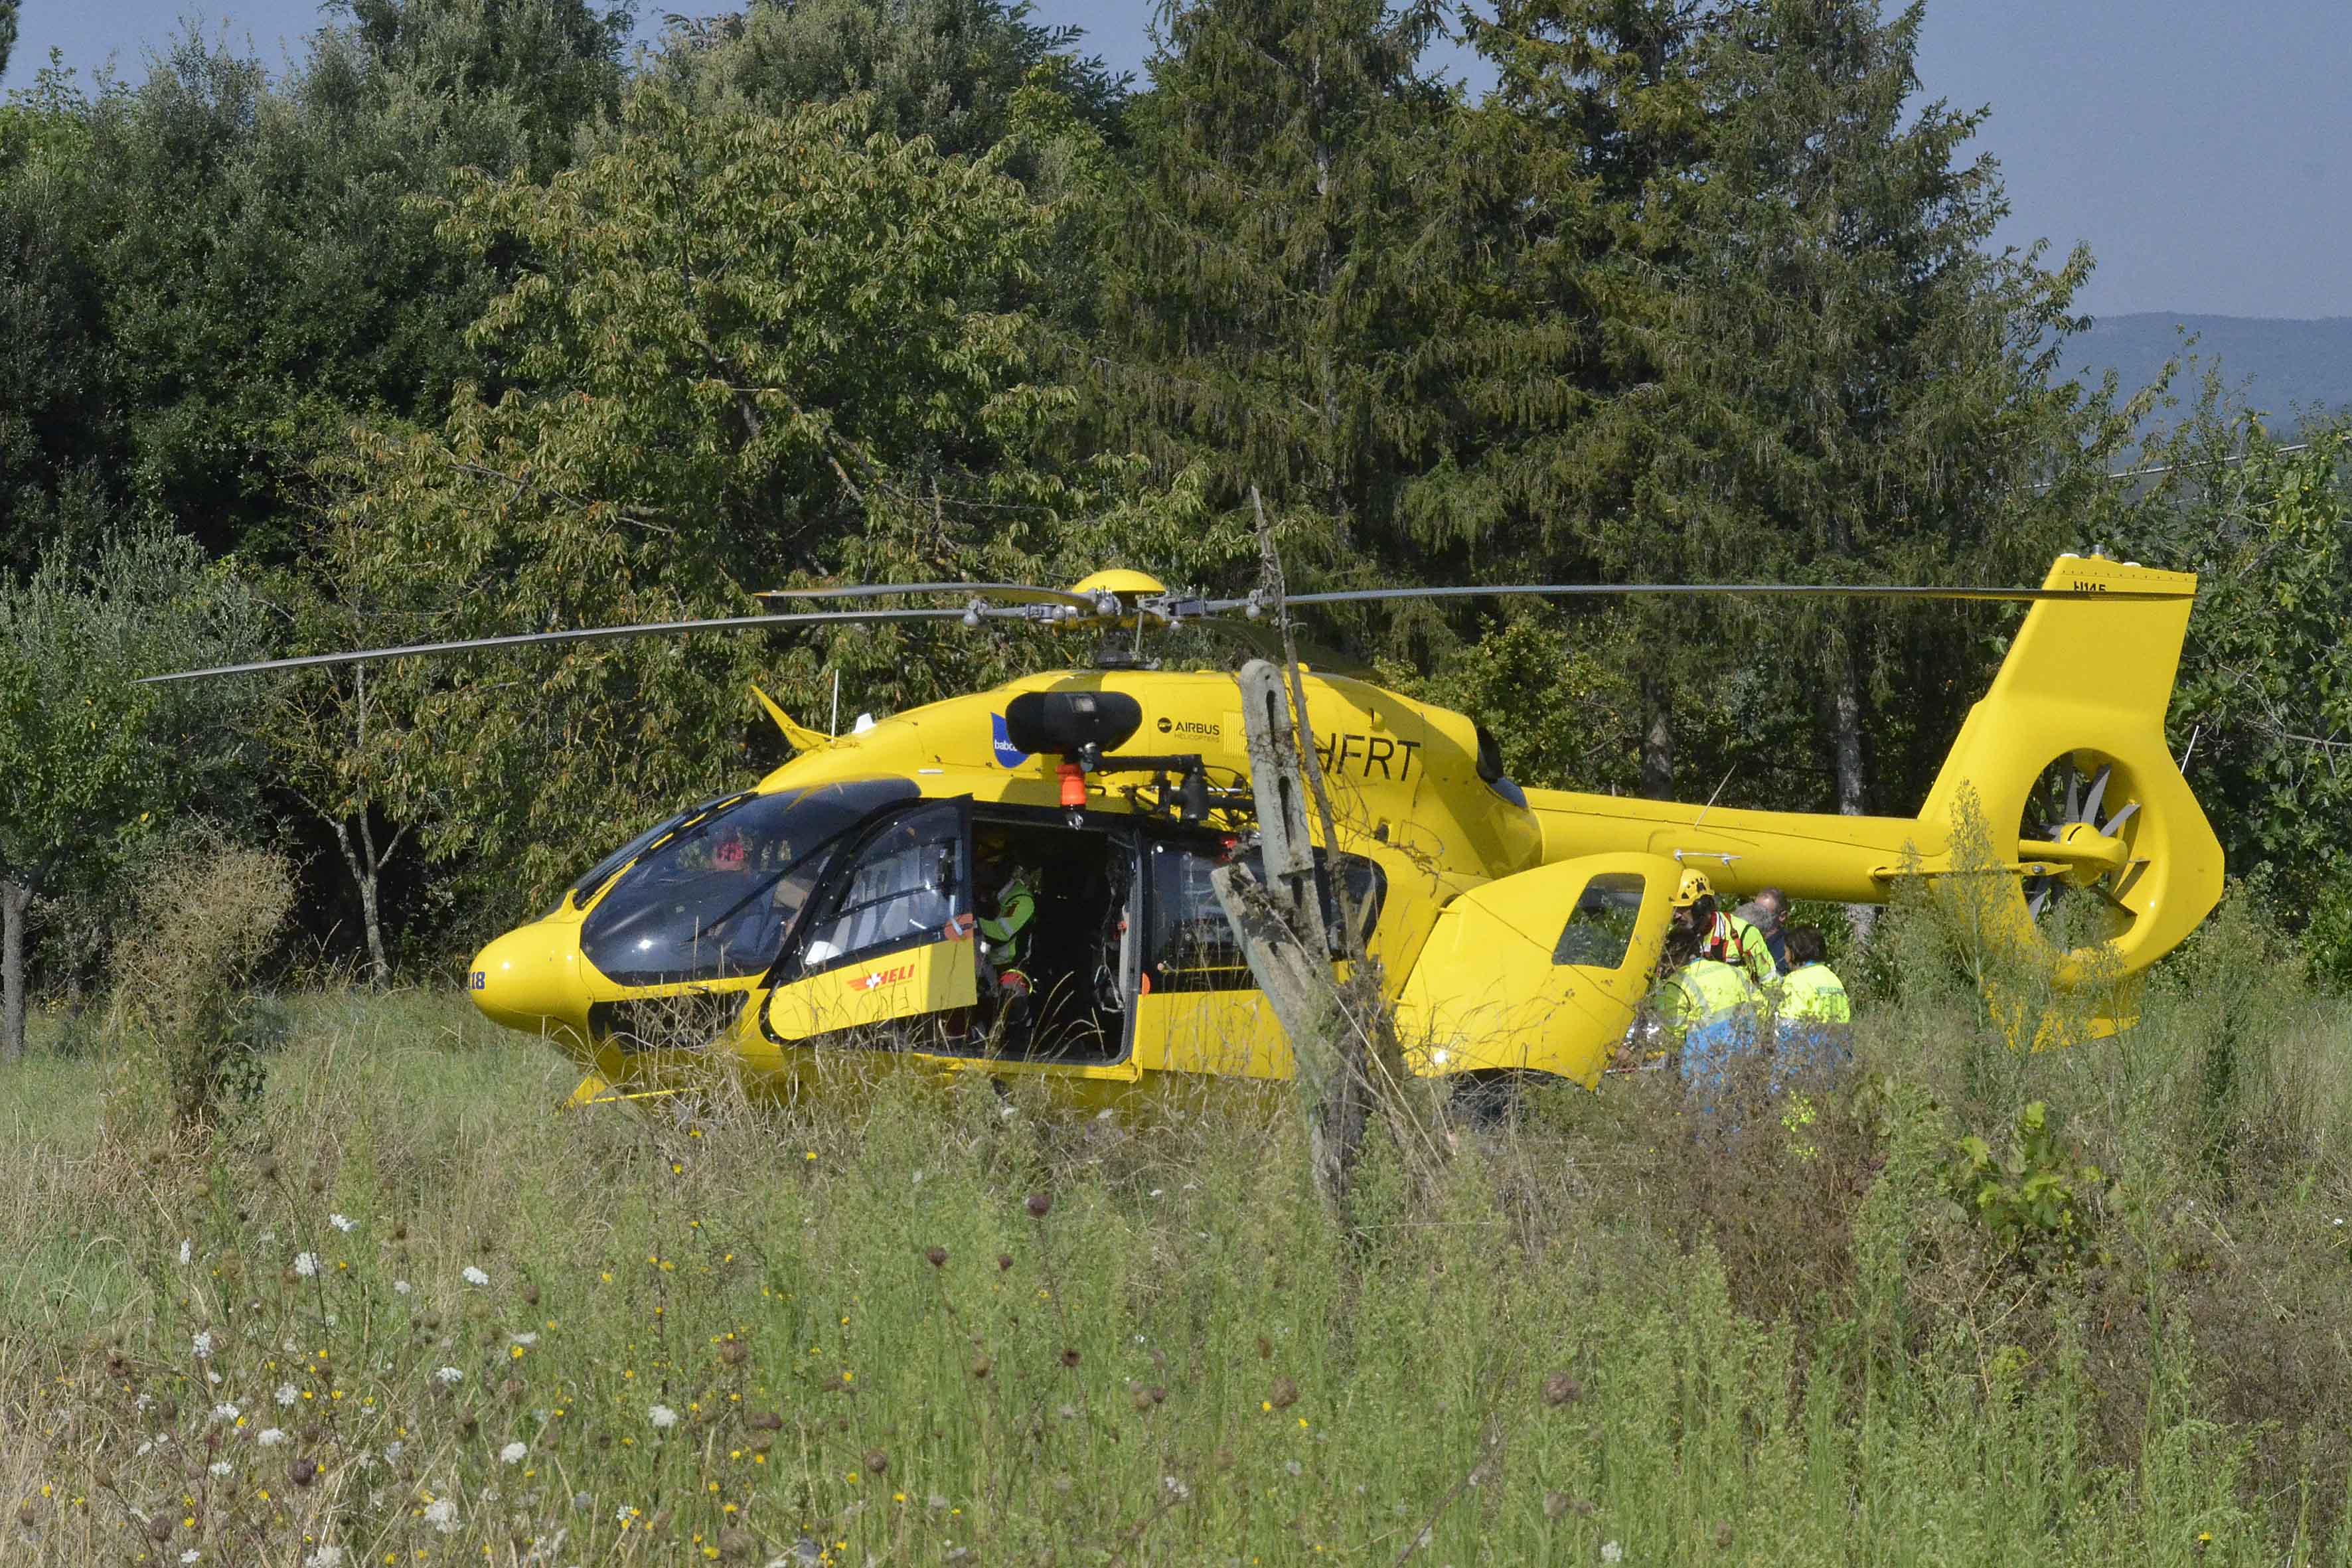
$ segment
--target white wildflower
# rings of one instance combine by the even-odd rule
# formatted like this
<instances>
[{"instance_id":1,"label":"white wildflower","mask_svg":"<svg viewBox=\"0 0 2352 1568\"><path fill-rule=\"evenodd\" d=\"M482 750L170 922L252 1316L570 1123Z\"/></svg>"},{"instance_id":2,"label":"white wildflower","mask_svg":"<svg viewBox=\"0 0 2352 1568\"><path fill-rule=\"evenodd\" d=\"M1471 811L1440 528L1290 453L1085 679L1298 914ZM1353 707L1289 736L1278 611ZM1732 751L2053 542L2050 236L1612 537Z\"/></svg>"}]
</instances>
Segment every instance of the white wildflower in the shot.
<instances>
[{"instance_id":1,"label":"white wildflower","mask_svg":"<svg viewBox=\"0 0 2352 1568\"><path fill-rule=\"evenodd\" d=\"M303 1568L341 1568L344 1554L342 1547L332 1545L321 1545L303 1559Z\"/></svg>"},{"instance_id":2,"label":"white wildflower","mask_svg":"<svg viewBox=\"0 0 2352 1568\"><path fill-rule=\"evenodd\" d=\"M236 1421L241 1413L236 1405L227 1403L223 1403L215 1406L212 1412L213 1420L227 1423Z\"/></svg>"},{"instance_id":3,"label":"white wildflower","mask_svg":"<svg viewBox=\"0 0 2352 1568\"><path fill-rule=\"evenodd\" d=\"M192 1243L190 1239L184 1238L179 1247L179 1261L182 1266L188 1266L192 1260Z\"/></svg>"},{"instance_id":4,"label":"white wildflower","mask_svg":"<svg viewBox=\"0 0 2352 1568\"><path fill-rule=\"evenodd\" d=\"M191 1547L181 1553L179 1561L184 1564L194 1563L199 1561L202 1555L200 1551Z\"/></svg>"},{"instance_id":5,"label":"white wildflower","mask_svg":"<svg viewBox=\"0 0 2352 1568\"><path fill-rule=\"evenodd\" d=\"M1601 1559L1605 1563L1613 1564L1622 1562L1624 1555L1622 1546L1617 1542L1612 1540L1603 1543L1601 1549Z\"/></svg>"},{"instance_id":6,"label":"white wildflower","mask_svg":"<svg viewBox=\"0 0 2352 1568\"><path fill-rule=\"evenodd\" d=\"M226 1477L231 1473L232 1467L226 1460L215 1462L207 1467L208 1473L215 1478Z\"/></svg>"},{"instance_id":7,"label":"white wildflower","mask_svg":"<svg viewBox=\"0 0 2352 1568\"><path fill-rule=\"evenodd\" d=\"M315 1277L319 1270L320 1260L314 1253L306 1251L299 1254L294 1260L293 1266L296 1273L305 1279Z\"/></svg>"},{"instance_id":8,"label":"white wildflower","mask_svg":"<svg viewBox=\"0 0 2352 1568\"><path fill-rule=\"evenodd\" d=\"M675 1426L678 1418L676 1411L666 1405L656 1404L650 1407L649 1417L654 1426L658 1429L667 1429Z\"/></svg>"},{"instance_id":9,"label":"white wildflower","mask_svg":"<svg viewBox=\"0 0 2352 1568\"><path fill-rule=\"evenodd\" d=\"M456 1504L452 1499L440 1498L428 1504L424 1510L424 1520L444 1534L454 1534L459 1528Z\"/></svg>"},{"instance_id":10,"label":"white wildflower","mask_svg":"<svg viewBox=\"0 0 2352 1568\"><path fill-rule=\"evenodd\" d=\"M356 1222L348 1216L339 1213L330 1215L330 1223L340 1232L348 1234L355 1228Z\"/></svg>"},{"instance_id":11,"label":"white wildflower","mask_svg":"<svg viewBox=\"0 0 2352 1568\"><path fill-rule=\"evenodd\" d=\"M615 1510L616 1522L625 1524L639 1511L629 1505L622 1505Z\"/></svg>"},{"instance_id":12,"label":"white wildflower","mask_svg":"<svg viewBox=\"0 0 2352 1568\"><path fill-rule=\"evenodd\" d=\"M469 1265L462 1270L462 1276L467 1283L478 1287L486 1287L489 1282L488 1276L478 1267Z\"/></svg>"},{"instance_id":13,"label":"white wildflower","mask_svg":"<svg viewBox=\"0 0 2352 1568\"><path fill-rule=\"evenodd\" d=\"M208 1358L212 1353L215 1347L214 1335L208 1331L199 1332L193 1337L192 1347L194 1355L199 1359Z\"/></svg>"},{"instance_id":14,"label":"white wildflower","mask_svg":"<svg viewBox=\"0 0 2352 1568\"><path fill-rule=\"evenodd\" d=\"M1174 1475L1163 1476L1163 1488L1173 1500L1180 1501L1187 1500L1192 1495L1189 1487Z\"/></svg>"},{"instance_id":15,"label":"white wildflower","mask_svg":"<svg viewBox=\"0 0 2352 1568\"><path fill-rule=\"evenodd\" d=\"M386 1445L383 1457L386 1462L397 1462L404 1449L404 1441L396 1440Z\"/></svg>"},{"instance_id":16,"label":"white wildflower","mask_svg":"<svg viewBox=\"0 0 2352 1568\"><path fill-rule=\"evenodd\" d=\"M446 1386L453 1386L461 1380L464 1374L460 1370L453 1366L445 1365L437 1370L434 1375L437 1381Z\"/></svg>"},{"instance_id":17,"label":"white wildflower","mask_svg":"<svg viewBox=\"0 0 2352 1568\"><path fill-rule=\"evenodd\" d=\"M291 1406L298 1403L300 1392L291 1384L280 1384L275 1394L276 1402L282 1406Z\"/></svg>"},{"instance_id":18,"label":"white wildflower","mask_svg":"<svg viewBox=\"0 0 2352 1568\"><path fill-rule=\"evenodd\" d=\"M404 1279L396 1279L393 1285L393 1289L396 1294L404 1296L411 1293L412 1288L409 1282Z\"/></svg>"},{"instance_id":19,"label":"white wildflower","mask_svg":"<svg viewBox=\"0 0 2352 1568\"><path fill-rule=\"evenodd\" d=\"M270 1427L262 1430L257 1436L257 1442L264 1447L273 1447L287 1442L287 1435L281 1428Z\"/></svg>"},{"instance_id":20,"label":"white wildflower","mask_svg":"<svg viewBox=\"0 0 2352 1568\"><path fill-rule=\"evenodd\" d=\"M508 1443L500 1451L499 1457L502 1462L510 1465L520 1462L528 1452L527 1445L520 1441Z\"/></svg>"},{"instance_id":21,"label":"white wildflower","mask_svg":"<svg viewBox=\"0 0 2352 1568\"><path fill-rule=\"evenodd\" d=\"M536 1345L539 1340L539 1334L531 1331L524 1331L510 1335L511 1344L526 1347Z\"/></svg>"}]
</instances>

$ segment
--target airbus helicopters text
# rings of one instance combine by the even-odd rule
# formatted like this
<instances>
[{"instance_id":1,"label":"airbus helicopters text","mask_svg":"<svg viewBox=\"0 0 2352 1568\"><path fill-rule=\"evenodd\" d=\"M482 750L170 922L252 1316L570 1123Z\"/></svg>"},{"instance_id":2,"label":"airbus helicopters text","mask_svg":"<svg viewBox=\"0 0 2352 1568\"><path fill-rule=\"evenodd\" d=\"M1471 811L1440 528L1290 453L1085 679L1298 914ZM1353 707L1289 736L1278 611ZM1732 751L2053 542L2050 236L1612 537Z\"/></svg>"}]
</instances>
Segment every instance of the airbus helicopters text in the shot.
<instances>
[{"instance_id":1,"label":"airbus helicopters text","mask_svg":"<svg viewBox=\"0 0 2352 1568\"><path fill-rule=\"evenodd\" d=\"M916 709L838 736L804 728L761 697L797 754L764 778L649 827L578 879L551 911L485 946L467 977L474 1003L493 1020L550 1040L585 1069L577 1100L667 1090L726 1052L755 1092L793 1095L834 1050L882 1050L925 1068L1048 1075L1081 1095L1111 1095L1159 1076L1289 1078L1292 1050L1211 880L1220 864L1258 852L1249 716L1232 672L1160 668L1139 652L1147 627L1234 620L1304 604L1479 595L1753 594L2025 600L2032 605L1989 691L1971 711L1916 817L1757 812L1521 786L1505 774L1495 740L1472 718L1328 670L1303 674L1304 724L1337 807L1330 833L1315 829L1316 876L1335 946L1378 961L1412 1070L1433 1077L1518 1070L1594 1084L1646 993L1683 868L1697 864L1727 895L1775 885L1800 898L1879 903L1903 876L2000 875L2012 890L1986 941L2047 942L2035 917L2070 889L2096 910L2095 941L2062 956L2060 984L2099 988L2085 1005L2113 1024L2128 1009L2129 982L2195 930L2221 892L2221 850L2167 747L2162 728L2196 579L2096 557L2064 557L2036 589L1545 584L1213 599L1175 595L1141 573L1106 572L1063 591L1007 584L867 585L778 597L961 601L869 610L797 612L331 654L191 673L207 675L542 642L880 619L1093 625L1106 631L1106 658ZM1956 861L1970 811L2000 834L1991 868ZM2042 804L2052 768L2069 778L2063 808ZM1010 931L1003 910L1016 887L1025 913Z\"/></svg>"}]
</instances>

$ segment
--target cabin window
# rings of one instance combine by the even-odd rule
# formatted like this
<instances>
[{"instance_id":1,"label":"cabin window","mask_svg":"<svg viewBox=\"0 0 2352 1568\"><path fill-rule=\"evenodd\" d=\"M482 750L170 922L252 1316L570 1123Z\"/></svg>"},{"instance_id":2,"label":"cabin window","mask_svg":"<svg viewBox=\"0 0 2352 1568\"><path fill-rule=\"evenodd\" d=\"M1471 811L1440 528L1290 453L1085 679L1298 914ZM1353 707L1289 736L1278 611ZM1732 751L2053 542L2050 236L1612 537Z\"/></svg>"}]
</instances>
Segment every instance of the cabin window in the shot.
<instances>
[{"instance_id":1,"label":"cabin window","mask_svg":"<svg viewBox=\"0 0 2352 1568\"><path fill-rule=\"evenodd\" d=\"M1150 943L1145 955L1146 974L1152 990L1174 992L1250 990L1257 985L1210 879L1222 857L1205 849L1164 843L1152 845L1150 859L1151 891ZM1342 855L1341 865L1362 938L1368 942L1377 924L1385 894L1385 875L1377 863L1362 856ZM1318 879L1327 931L1337 933L1340 928L1338 900L1328 875L1327 856L1317 850ZM1263 855L1253 849L1244 859L1263 879Z\"/></svg>"},{"instance_id":2,"label":"cabin window","mask_svg":"<svg viewBox=\"0 0 2352 1568\"><path fill-rule=\"evenodd\" d=\"M1596 875L1588 881L1569 917L1554 951L1555 965L1573 965L1613 969L1621 966L1630 947L1645 891L1645 879L1638 873L1613 872Z\"/></svg>"},{"instance_id":3,"label":"cabin window","mask_svg":"<svg viewBox=\"0 0 2352 1568\"><path fill-rule=\"evenodd\" d=\"M582 922L581 952L603 974L625 985L646 985L758 975L773 963L840 836L874 812L917 792L904 780L874 780L740 797L660 837L620 874Z\"/></svg>"}]
</instances>

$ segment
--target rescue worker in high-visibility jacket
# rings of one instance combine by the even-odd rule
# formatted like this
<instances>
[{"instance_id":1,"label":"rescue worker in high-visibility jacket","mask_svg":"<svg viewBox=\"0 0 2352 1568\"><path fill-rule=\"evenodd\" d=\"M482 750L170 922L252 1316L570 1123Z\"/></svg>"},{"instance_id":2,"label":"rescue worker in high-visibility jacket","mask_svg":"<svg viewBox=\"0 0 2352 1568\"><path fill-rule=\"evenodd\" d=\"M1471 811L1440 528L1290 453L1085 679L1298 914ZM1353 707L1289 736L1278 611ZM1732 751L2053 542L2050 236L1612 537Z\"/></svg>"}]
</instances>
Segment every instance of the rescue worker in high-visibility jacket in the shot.
<instances>
[{"instance_id":1,"label":"rescue worker in high-visibility jacket","mask_svg":"<svg viewBox=\"0 0 2352 1568\"><path fill-rule=\"evenodd\" d=\"M1764 1043L1767 1008L1764 994L1744 966L1708 957L1698 949L1698 932L1692 927L1671 930L1665 945L1664 975L1654 1001L1660 1021L1679 1048L1680 1072L1688 1089L1703 1107L1712 1107L1724 1092L1728 1069L1737 1057L1756 1050Z\"/></svg>"},{"instance_id":2,"label":"rescue worker in high-visibility jacket","mask_svg":"<svg viewBox=\"0 0 2352 1568\"><path fill-rule=\"evenodd\" d=\"M1826 943L1818 927L1794 926L1787 931L1790 970L1780 982L1772 998L1777 1016L1774 1086L1800 1074L1833 1072L1851 1060L1851 1002L1841 980L1826 963Z\"/></svg>"},{"instance_id":3,"label":"rescue worker in high-visibility jacket","mask_svg":"<svg viewBox=\"0 0 2352 1568\"><path fill-rule=\"evenodd\" d=\"M1698 937L1698 952L1705 957L1742 967L1756 986L1769 986L1780 973L1764 933L1750 921L1721 910L1709 878L1697 868L1685 868L1672 900L1674 927L1692 930Z\"/></svg>"},{"instance_id":4,"label":"rescue worker in high-visibility jacket","mask_svg":"<svg viewBox=\"0 0 2352 1568\"><path fill-rule=\"evenodd\" d=\"M1025 969L1036 902L1027 870L1013 862L1009 837L1000 830L984 830L975 841L980 977L983 991L995 998L1003 1022L1013 1026L1025 1022L1031 983Z\"/></svg>"}]
</instances>

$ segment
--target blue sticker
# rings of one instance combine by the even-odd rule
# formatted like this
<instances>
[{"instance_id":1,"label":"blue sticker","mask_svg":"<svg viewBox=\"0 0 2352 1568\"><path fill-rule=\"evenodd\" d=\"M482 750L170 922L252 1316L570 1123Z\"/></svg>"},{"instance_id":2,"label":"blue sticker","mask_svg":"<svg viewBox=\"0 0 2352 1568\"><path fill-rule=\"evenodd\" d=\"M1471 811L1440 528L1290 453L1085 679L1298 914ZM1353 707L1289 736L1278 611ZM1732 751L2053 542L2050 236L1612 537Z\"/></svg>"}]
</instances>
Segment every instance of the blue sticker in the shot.
<instances>
[{"instance_id":1,"label":"blue sticker","mask_svg":"<svg viewBox=\"0 0 2352 1568\"><path fill-rule=\"evenodd\" d=\"M1010 742L1005 717L1002 713L992 715L993 750L996 763L1008 769L1016 768L1028 759L1029 754L1015 748Z\"/></svg>"}]
</instances>

